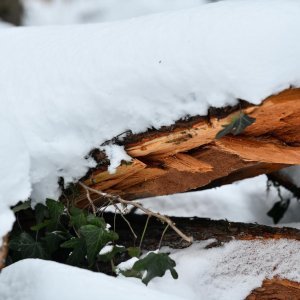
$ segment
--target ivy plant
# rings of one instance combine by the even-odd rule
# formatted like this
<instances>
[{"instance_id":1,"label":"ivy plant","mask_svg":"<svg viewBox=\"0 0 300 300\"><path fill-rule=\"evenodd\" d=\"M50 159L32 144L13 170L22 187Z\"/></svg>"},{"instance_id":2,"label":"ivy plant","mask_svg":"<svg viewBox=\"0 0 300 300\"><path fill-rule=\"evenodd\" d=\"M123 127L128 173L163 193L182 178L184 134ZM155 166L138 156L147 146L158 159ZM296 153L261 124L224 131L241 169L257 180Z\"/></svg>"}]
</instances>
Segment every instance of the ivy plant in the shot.
<instances>
[{"instance_id":1,"label":"ivy plant","mask_svg":"<svg viewBox=\"0 0 300 300\"><path fill-rule=\"evenodd\" d=\"M29 202L21 204L13 208L18 218L19 213L26 212L30 214L30 220L34 219L33 224L28 224L17 222L11 234L11 239L9 245L10 251L9 255L11 263L27 258L37 258L56 261L96 271L106 271L105 266L110 265L111 269L110 274L116 274L115 262L116 258L120 262L132 257L136 257L140 259L133 265L132 269L122 273L125 276L140 278L146 285L155 277L162 277L168 269L174 278L178 277L177 272L175 270L176 263L171 259L167 253L156 253L152 252L141 259L142 252L140 247L126 247L115 244L119 237L117 233L110 229L104 218L88 211L74 207L68 208L61 202L50 199L47 199L45 205L39 204L32 210Z\"/></svg>"}]
</instances>

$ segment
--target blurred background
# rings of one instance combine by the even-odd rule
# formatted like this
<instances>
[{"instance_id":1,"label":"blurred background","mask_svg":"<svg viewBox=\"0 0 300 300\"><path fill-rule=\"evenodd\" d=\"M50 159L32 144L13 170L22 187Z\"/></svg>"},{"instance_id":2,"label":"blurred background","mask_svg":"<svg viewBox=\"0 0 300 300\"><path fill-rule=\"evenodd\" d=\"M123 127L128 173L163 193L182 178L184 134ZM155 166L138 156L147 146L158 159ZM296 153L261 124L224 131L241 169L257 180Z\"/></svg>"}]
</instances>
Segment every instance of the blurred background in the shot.
<instances>
[{"instance_id":1,"label":"blurred background","mask_svg":"<svg viewBox=\"0 0 300 300\"><path fill-rule=\"evenodd\" d=\"M209 0L0 0L0 21L16 25L30 26L51 25L75 24L112 21L160 12L194 7L209 2L216 2ZM8 25L4 23L2 26Z\"/></svg>"}]
</instances>

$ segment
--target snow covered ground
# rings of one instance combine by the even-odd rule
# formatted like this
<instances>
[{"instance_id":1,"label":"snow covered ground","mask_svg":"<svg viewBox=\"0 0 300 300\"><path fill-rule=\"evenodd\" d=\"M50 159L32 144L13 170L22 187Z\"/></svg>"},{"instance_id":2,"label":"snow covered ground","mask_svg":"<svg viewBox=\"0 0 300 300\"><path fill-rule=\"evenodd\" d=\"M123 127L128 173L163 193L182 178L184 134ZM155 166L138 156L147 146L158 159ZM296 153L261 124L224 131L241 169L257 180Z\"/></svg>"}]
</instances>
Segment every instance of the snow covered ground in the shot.
<instances>
[{"instance_id":1,"label":"snow covered ground","mask_svg":"<svg viewBox=\"0 0 300 300\"><path fill-rule=\"evenodd\" d=\"M280 200L278 196L277 191L274 187L267 192L267 177L263 175L238 182L218 188L196 192L183 193L174 195L143 199L141 203L146 207L151 209L171 216L200 217L205 217L215 219L228 219L229 221L244 222L256 222L260 224L273 225L273 220L266 213L273 207L274 203ZM282 224L294 223L300 222L300 207L299 203L296 199L292 199L291 203L289 208L280 222ZM288 198L291 194L282 187L282 195Z\"/></svg>"},{"instance_id":2,"label":"snow covered ground","mask_svg":"<svg viewBox=\"0 0 300 300\"><path fill-rule=\"evenodd\" d=\"M184 250L171 250L171 257L176 261L179 278L175 281L168 272L163 278L157 278L150 282L148 287L144 286L139 280L131 278L116 278L52 262L29 259L18 262L4 269L0 275L0 299L7 300L45 300L62 299L67 300L96 299L100 297L107 299L125 299L136 300L143 299L194 300L198 299L213 300L225 299L232 300L243 300L254 288L259 287L265 278L272 278L278 275L284 278L300 282L300 274L298 265L300 258L300 241L282 240L269 241L233 241L219 248L203 249L210 241L198 243Z\"/></svg>"}]
</instances>

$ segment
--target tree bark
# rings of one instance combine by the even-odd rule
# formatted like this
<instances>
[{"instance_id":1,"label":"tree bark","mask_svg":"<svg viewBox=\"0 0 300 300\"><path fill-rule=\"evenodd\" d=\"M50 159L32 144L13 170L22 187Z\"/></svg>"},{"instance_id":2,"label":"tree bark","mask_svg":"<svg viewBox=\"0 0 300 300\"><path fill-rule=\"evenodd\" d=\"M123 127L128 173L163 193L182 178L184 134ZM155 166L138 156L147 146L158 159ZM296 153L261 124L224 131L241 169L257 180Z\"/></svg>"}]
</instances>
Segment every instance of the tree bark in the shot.
<instances>
[{"instance_id":1,"label":"tree bark","mask_svg":"<svg viewBox=\"0 0 300 300\"><path fill-rule=\"evenodd\" d=\"M300 300L300 285L299 283L288 280L277 278L272 279L268 279L263 282L262 286L254 290L246 299L247 300Z\"/></svg>"},{"instance_id":2,"label":"tree bark","mask_svg":"<svg viewBox=\"0 0 300 300\"><path fill-rule=\"evenodd\" d=\"M279 239L288 239L300 241L300 230L294 228L284 227L274 227L262 225L255 223L230 222L226 220L213 220L205 218L175 217L170 217L178 228L188 235L193 236L194 241L199 241L212 239L216 240L209 247L219 246L232 240ZM151 217L148 223L146 233L142 245L145 250L153 250L157 249L160 240L163 232L166 227L162 222ZM129 235L130 233L128 226L124 219L119 214L105 213L104 215L105 221L113 226L115 223L115 229L119 236L119 242L123 245L128 246L132 246L132 242L134 241L134 237ZM135 242L140 243L139 239L142 235L147 219L147 215L127 214L125 216L138 238ZM178 235L169 227L164 235L161 246L167 246L178 249L190 246L190 244L180 239Z\"/></svg>"},{"instance_id":3,"label":"tree bark","mask_svg":"<svg viewBox=\"0 0 300 300\"><path fill-rule=\"evenodd\" d=\"M214 187L262 174L270 173L285 167L300 164L300 89L291 89L265 99L262 104L257 106L244 102L235 107L220 109L211 109L208 117L195 116L186 121L178 121L174 125L136 135L129 135L121 142L117 137L114 142L124 145L127 152L133 159L132 163L125 163L118 168L115 174L109 174L107 170L108 159L98 150L93 150L92 155L98 163L98 167L90 171L81 181L91 188L112 194L119 194L122 198L131 200L153 196L172 194L187 191ZM239 114L241 109L248 115L257 120L241 134L237 136L226 136L218 140L215 139L216 134L226 125L230 123L233 117ZM85 207L89 205L85 192L81 187L77 187L73 202L80 207ZM103 200L92 193L91 198L98 204Z\"/></svg>"}]
</instances>

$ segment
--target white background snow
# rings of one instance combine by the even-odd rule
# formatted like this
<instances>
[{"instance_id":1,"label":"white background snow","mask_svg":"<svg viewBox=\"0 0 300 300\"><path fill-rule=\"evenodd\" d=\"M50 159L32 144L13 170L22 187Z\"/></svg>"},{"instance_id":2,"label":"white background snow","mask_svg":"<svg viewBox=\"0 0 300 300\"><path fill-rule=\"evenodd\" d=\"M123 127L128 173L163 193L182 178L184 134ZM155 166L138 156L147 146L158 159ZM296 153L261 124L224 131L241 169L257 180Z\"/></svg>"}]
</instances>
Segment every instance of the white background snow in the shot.
<instances>
[{"instance_id":1,"label":"white background snow","mask_svg":"<svg viewBox=\"0 0 300 300\"><path fill-rule=\"evenodd\" d=\"M0 199L0 237L9 230L15 218L8 207L30 196L36 201L44 201L45 197L58 197L57 176L64 176L67 182L80 177L93 162L83 159L90 149L128 129L139 132L150 126L157 127L168 124L187 114L205 114L209 105L220 106L234 103L237 97L258 103L267 96L290 86L300 86L300 43L297 38L300 33L300 2L295 0L229 1L198 6L205 1L187 0L124 1L110 0L86 0L54 1L24 0L25 10L24 25L37 25L64 24L64 27L8 28L6 24L0 26L0 96L1 100L0 125L1 142L0 153L1 166ZM0 299L53 299L64 290L68 291L61 299L82 299L82 292L91 293L91 297L105 292L112 300L117 295L127 296L126 291L131 291L130 299L146 298L173 299L175 294L184 299L223 299L242 299L267 276L273 276L272 269L276 263L282 276L300 281L299 270L293 269L299 260L299 244L283 241L272 245L259 246L261 252L257 252L255 242L233 242L219 249L203 250L204 244L200 243L184 251L174 251L173 256L178 264L179 280L175 281L169 277L154 280L147 289L135 280L116 279L50 262L27 260L6 268L0 276ZM271 219L265 215L277 199L275 191L266 194L265 177L261 177L213 190L145 200L144 205L171 215L225 218L233 221L256 222L271 225ZM168 10L175 11L118 22L79 26L66 24L112 21ZM282 222L287 223L299 220L299 205L295 201ZM253 268L247 270L243 258L257 261ZM271 265L265 266L266 274L261 269L267 255ZM233 259L240 263L233 272L230 268ZM149 288L163 291L168 294L151 294ZM93 289L81 288L84 282ZM276 248L276 260L272 255ZM256 257L248 255L254 252Z\"/></svg>"}]
</instances>

